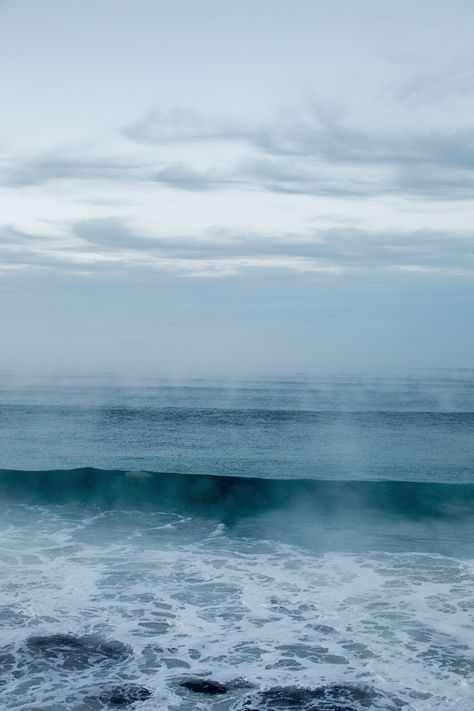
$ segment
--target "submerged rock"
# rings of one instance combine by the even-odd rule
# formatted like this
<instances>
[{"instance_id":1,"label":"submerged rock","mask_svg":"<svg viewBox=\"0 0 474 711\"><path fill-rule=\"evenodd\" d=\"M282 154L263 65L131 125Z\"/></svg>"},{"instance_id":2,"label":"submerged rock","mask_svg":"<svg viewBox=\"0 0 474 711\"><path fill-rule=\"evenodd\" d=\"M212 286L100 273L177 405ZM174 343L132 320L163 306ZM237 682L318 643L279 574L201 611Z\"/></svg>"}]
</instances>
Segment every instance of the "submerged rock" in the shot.
<instances>
[{"instance_id":1,"label":"submerged rock","mask_svg":"<svg viewBox=\"0 0 474 711\"><path fill-rule=\"evenodd\" d=\"M115 687L109 691L104 693L99 697L102 702L114 707L124 707L139 701L144 701L151 697L152 693L147 687L133 684L129 684Z\"/></svg>"},{"instance_id":2,"label":"submerged rock","mask_svg":"<svg viewBox=\"0 0 474 711\"><path fill-rule=\"evenodd\" d=\"M34 654L37 659L60 664L66 669L80 669L110 660L118 662L126 660L131 654L131 648L122 642L114 640L105 640L97 636L90 635L80 636L59 633L50 635L38 635L30 637L26 642L26 646L29 652Z\"/></svg>"},{"instance_id":3,"label":"submerged rock","mask_svg":"<svg viewBox=\"0 0 474 711\"><path fill-rule=\"evenodd\" d=\"M190 679L181 683L180 686L194 692L212 695L223 694L227 693L226 687L218 682L210 680L196 678L194 679Z\"/></svg>"},{"instance_id":4,"label":"submerged rock","mask_svg":"<svg viewBox=\"0 0 474 711\"><path fill-rule=\"evenodd\" d=\"M312 689L292 686L284 687L275 687L258 693L254 696L245 700L243 704L237 706L244 711L303 711L360 711L372 707L381 709L377 702L383 700L383 707L384 711L396 710L402 706L371 687L348 684L333 684Z\"/></svg>"}]
</instances>

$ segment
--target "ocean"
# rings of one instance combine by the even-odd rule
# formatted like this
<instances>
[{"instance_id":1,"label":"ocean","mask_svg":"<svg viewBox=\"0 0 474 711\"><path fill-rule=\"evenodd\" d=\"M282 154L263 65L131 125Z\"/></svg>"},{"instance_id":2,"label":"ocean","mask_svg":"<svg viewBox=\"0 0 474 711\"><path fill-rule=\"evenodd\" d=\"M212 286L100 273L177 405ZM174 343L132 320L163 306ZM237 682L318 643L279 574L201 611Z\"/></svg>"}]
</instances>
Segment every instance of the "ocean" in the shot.
<instances>
[{"instance_id":1,"label":"ocean","mask_svg":"<svg viewBox=\"0 0 474 711\"><path fill-rule=\"evenodd\" d=\"M0 708L22 711L98 711L117 707L143 711L162 709L233 711L360 711L364 710L451 711L474 708L474 370L365 375L336 375L226 380L98 376L30 377L0 376Z\"/></svg>"}]
</instances>

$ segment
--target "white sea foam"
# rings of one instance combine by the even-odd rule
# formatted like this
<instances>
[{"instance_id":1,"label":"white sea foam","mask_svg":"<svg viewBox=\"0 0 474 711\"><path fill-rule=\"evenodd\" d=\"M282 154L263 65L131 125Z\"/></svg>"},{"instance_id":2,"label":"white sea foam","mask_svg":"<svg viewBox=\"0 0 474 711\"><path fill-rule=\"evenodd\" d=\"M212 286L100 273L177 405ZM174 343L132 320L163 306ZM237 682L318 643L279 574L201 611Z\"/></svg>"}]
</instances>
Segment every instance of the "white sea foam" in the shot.
<instances>
[{"instance_id":1,"label":"white sea foam","mask_svg":"<svg viewBox=\"0 0 474 711\"><path fill-rule=\"evenodd\" d=\"M135 705L144 711L179 706L183 709L209 708L230 709L252 691L235 688L223 697L202 697L177 686L178 681L200 674L225 683L240 676L262 688L286 685L313 687L334 683L367 684L407 704L412 711L453 711L474 706L474 605L473 600L474 562L429 554L385 553L358 555L329 552L321 555L289 544L238 537L212 521L161 513L84 511L63 507L28 507L20 505L2 509L0 608L4 708L20 711L85 711L103 707L98 699L103 690L126 681L142 684L152 690L154 696ZM71 669L60 656L50 659L27 646L28 637L63 633L94 636L128 644L133 652L125 659L84 665Z\"/></svg>"}]
</instances>

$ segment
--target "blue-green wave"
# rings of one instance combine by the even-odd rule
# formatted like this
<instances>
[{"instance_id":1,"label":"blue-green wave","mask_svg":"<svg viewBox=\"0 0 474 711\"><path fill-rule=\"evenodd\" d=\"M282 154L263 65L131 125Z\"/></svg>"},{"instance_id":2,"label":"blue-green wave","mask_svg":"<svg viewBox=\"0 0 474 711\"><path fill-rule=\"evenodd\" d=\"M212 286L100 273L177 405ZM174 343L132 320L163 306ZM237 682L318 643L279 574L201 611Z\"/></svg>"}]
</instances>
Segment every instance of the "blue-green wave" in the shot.
<instances>
[{"instance_id":1,"label":"blue-green wave","mask_svg":"<svg viewBox=\"0 0 474 711\"><path fill-rule=\"evenodd\" d=\"M3 499L23 502L60 504L65 503L90 504L118 508L141 507L180 510L196 509L223 512L236 517L276 508L299 507L326 516L353 511L378 512L395 517L456 519L474 516L474 484L455 484L397 481L347 481L272 479L173 473L112 471L93 468L80 468L69 470L29 471L0 469L0 495Z\"/></svg>"}]
</instances>

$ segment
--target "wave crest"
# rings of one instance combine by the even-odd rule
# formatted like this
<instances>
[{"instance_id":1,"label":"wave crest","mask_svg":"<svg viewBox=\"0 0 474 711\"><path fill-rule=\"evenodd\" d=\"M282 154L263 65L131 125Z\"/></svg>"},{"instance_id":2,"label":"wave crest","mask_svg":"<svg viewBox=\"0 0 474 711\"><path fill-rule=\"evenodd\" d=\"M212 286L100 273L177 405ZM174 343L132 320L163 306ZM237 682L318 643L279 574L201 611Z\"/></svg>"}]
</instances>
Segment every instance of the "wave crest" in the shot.
<instances>
[{"instance_id":1,"label":"wave crest","mask_svg":"<svg viewBox=\"0 0 474 711\"><path fill-rule=\"evenodd\" d=\"M107 470L92 468L80 468L68 470L27 471L23 470L0 470L0 493L3 499L37 503L67 503L94 504L116 508L147 507L174 509L209 509L237 516L278 508L299 507L326 517L353 509L416 518L457 518L474 515L474 484L455 484L401 481L311 480L276 479L138 471Z\"/></svg>"}]
</instances>

